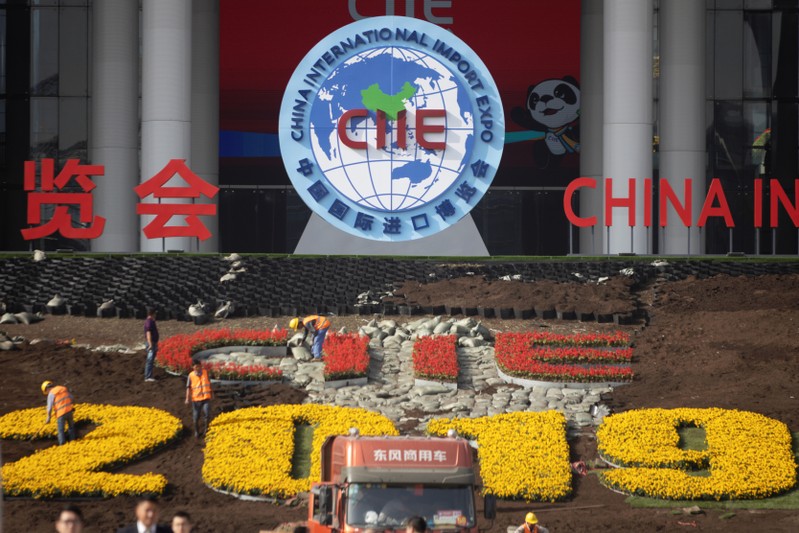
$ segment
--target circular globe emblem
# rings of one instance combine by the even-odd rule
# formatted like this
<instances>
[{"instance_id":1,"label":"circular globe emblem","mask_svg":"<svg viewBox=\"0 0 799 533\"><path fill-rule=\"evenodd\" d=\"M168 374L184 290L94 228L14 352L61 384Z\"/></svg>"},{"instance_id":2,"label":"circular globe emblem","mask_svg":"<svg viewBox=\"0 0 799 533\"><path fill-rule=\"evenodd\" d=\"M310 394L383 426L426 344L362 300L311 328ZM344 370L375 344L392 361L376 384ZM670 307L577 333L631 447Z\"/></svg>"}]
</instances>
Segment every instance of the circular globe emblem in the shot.
<instances>
[{"instance_id":1,"label":"circular globe emblem","mask_svg":"<svg viewBox=\"0 0 799 533\"><path fill-rule=\"evenodd\" d=\"M504 115L496 86L483 63L466 44L447 31L431 23L407 17L376 17L355 22L336 31L315 46L297 67L287 87L281 107L279 133L281 154L293 185L310 208L334 226L356 236L385 241L401 241L427 237L456 223L476 205L490 186L500 160L504 141Z\"/></svg>"}]
</instances>

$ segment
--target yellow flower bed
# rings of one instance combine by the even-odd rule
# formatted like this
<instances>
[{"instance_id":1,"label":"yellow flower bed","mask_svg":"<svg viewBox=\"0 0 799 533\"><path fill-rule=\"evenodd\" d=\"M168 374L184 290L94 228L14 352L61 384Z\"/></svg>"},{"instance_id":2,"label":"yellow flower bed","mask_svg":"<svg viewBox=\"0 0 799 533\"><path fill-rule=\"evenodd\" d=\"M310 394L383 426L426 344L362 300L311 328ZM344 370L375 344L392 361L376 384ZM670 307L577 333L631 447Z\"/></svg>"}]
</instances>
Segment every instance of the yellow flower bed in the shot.
<instances>
[{"instance_id":1,"label":"yellow flower bed","mask_svg":"<svg viewBox=\"0 0 799 533\"><path fill-rule=\"evenodd\" d=\"M478 440L480 468L485 493L495 495L500 498L519 498L527 500L556 501L570 495L572 478L569 460L569 447L565 437L565 416L555 410L537 413L520 412L473 419L463 418L430 420L428 432L435 435L445 435L448 429L455 429L461 434Z\"/></svg>"},{"instance_id":2,"label":"yellow flower bed","mask_svg":"<svg viewBox=\"0 0 799 533\"><path fill-rule=\"evenodd\" d=\"M94 422L98 427L80 439L58 446L50 447L2 467L3 491L7 496L32 496L38 498L86 496L112 496L162 493L167 483L165 476L152 473L136 475L101 472L102 469L127 463L176 438L182 429L182 423L168 412L153 408L88 404L76 404L74 417L75 423ZM9 439L52 438L57 436L56 421L44 425L45 411L43 407L16 411L0 417L0 438Z\"/></svg>"},{"instance_id":3,"label":"yellow flower bed","mask_svg":"<svg viewBox=\"0 0 799 533\"><path fill-rule=\"evenodd\" d=\"M786 491L796 486L796 466L791 445L791 434L785 424L756 413L715 408L703 409L684 408L635 410L607 417L597 432L599 453L609 461L620 466L631 466L610 471L600 477L607 487L631 494L667 499L708 500L766 498ZM681 426L695 426L705 428L707 449L702 451L683 450L678 447L679 437L676 429ZM710 475L706 477L691 475L690 470L708 469Z\"/></svg>"},{"instance_id":4,"label":"yellow flower bed","mask_svg":"<svg viewBox=\"0 0 799 533\"><path fill-rule=\"evenodd\" d=\"M390 420L382 415L362 409L307 404L247 408L217 416L211 423L206 439L205 458L202 470L203 480L211 487L240 494L273 496L279 498L291 497L300 492L309 490L311 482L319 480L321 473L321 447L328 436L347 434L350 428L357 427L362 435L390 435L395 436L399 434ZM314 427L309 478L295 479L291 476L295 424L307 423Z\"/></svg>"}]
</instances>

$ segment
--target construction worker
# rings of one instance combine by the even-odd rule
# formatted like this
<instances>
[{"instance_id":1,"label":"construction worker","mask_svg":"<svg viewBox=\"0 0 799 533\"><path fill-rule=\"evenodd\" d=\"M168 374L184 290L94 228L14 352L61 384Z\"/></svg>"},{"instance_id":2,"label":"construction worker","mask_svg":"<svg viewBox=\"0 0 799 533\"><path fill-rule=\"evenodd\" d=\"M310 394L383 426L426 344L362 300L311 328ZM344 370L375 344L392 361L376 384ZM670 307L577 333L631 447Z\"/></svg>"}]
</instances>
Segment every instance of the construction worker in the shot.
<instances>
[{"instance_id":1,"label":"construction worker","mask_svg":"<svg viewBox=\"0 0 799 533\"><path fill-rule=\"evenodd\" d=\"M208 428L210 416L210 401L213 396L211 385L207 370L203 368L201 361L195 361L193 365L193 369L188 376L185 402L188 406L191 400L194 431L194 435L197 439L206 432ZM204 430L199 432L198 421L201 410L205 420Z\"/></svg>"},{"instance_id":2,"label":"construction worker","mask_svg":"<svg viewBox=\"0 0 799 533\"><path fill-rule=\"evenodd\" d=\"M533 512L528 512L525 518L525 522L515 530L515 533L549 533L548 529L540 525L536 516Z\"/></svg>"},{"instance_id":3,"label":"construction worker","mask_svg":"<svg viewBox=\"0 0 799 533\"><path fill-rule=\"evenodd\" d=\"M304 330L303 335L303 343L309 332L313 335L312 354L315 360L321 360L322 356L322 348L325 337L331 325L330 320L326 317L318 315L309 315L302 319L296 317L291 320L289 325L291 329L297 331L301 326Z\"/></svg>"},{"instance_id":4,"label":"construction worker","mask_svg":"<svg viewBox=\"0 0 799 533\"><path fill-rule=\"evenodd\" d=\"M76 435L73 416L74 408L72 395L65 386L55 386L52 381L43 381L41 385L42 394L47 395L47 415L45 424L49 424L51 419L51 415L54 411L56 417L58 434L58 441L59 445L65 444L65 424L69 426L68 432L69 440L76 440Z\"/></svg>"}]
</instances>

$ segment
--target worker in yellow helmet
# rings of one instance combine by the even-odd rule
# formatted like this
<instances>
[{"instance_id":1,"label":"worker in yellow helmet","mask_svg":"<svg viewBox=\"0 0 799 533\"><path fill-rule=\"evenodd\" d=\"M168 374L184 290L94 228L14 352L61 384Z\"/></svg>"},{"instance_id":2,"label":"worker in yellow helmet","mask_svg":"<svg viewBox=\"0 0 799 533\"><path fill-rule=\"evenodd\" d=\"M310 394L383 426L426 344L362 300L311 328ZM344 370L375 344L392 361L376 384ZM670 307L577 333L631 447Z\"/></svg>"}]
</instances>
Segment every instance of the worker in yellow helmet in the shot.
<instances>
[{"instance_id":1,"label":"worker in yellow helmet","mask_svg":"<svg viewBox=\"0 0 799 533\"><path fill-rule=\"evenodd\" d=\"M528 512L525 518L525 522L515 530L515 533L549 533L548 529L540 525L536 516L533 512Z\"/></svg>"},{"instance_id":2,"label":"worker in yellow helmet","mask_svg":"<svg viewBox=\"0 0 799 533\"><path fill-rule=\"evenodd\" d=\"M67 440L65 437L65 426L68 425L68 436L70 441L76 439L76 435L73 415L74 411L73 398L67 387L60 385L56 386L52 381L44 381L41 385L41 390L43 394L47 395L47 414L45 424L49 424L51 419L51 415L54 411L56 417L58 434L58 441L59 445L63 445Z\"/></svg>"},{"instance_id":3,"label":"worker in yellow helmet","mask_svg":"<svg viewBox=\"0 0 799 533\"><path fill-rule=\"evenodd\" d=\"M296 330L303 328L303 343L310 332L313 336L312 353L315 361L320 361L322 357L322 348L325 337L331 325L330 320L326 317L318 315L310 315L303 318L296 317L291 320L289 325L291 329Z\"/></svg>"}]
</instances>

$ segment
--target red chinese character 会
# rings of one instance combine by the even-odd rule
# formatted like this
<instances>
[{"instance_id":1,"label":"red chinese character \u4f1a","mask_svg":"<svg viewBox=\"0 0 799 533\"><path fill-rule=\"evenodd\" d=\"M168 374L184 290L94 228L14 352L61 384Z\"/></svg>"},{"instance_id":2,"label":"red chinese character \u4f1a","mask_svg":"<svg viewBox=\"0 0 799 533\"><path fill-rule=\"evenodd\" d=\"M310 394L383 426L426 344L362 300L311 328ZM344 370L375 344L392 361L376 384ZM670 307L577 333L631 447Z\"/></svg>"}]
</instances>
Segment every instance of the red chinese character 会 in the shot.
<instances>
[{"instance_id":1,"label":"red chinese character \u4f1a","mask_svg":"<svg viewBox=\"0 0 799 533\"><path fill-rule=\"evenodd\" d=\"M211 233L198 217L204 215L216 215L217 208L215 204L150 203L137 203L137 215L156 215L142 230L147 238L180 237L196 237L204 241L211 237ZM155 198L198 198L202 195L212 199L217 194L219 189L205 181L190 170L182 159L173 159L160 171L151 178L133 189L141 199L151 195ZM166 187L165 184L176 175L178 175L187 183L186 187ZM184 214L186 226L166 226L171 217Z\"/></svg>"}]
</instances>

